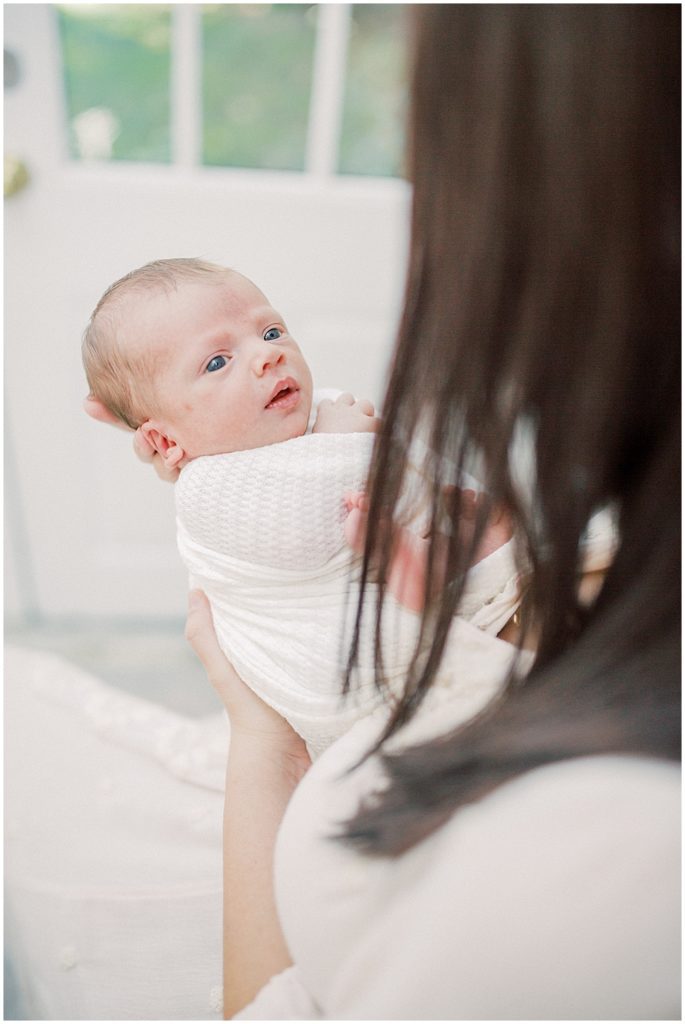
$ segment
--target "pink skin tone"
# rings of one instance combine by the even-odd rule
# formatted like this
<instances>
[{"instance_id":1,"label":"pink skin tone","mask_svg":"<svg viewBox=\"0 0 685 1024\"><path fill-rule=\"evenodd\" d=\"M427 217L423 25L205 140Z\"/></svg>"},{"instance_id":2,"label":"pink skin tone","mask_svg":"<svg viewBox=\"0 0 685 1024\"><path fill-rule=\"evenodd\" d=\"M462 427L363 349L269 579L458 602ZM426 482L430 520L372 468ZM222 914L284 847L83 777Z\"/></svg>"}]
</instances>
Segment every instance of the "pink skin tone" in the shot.
<instances>
[{"instance_id":1,"label":"pink skin tone","mask_svg":"<svg viewBox=\"0 0 685 1024\"><path fill-rule=\"evenodd\" d=\"M133 354L142 349L156 357L155 388L157 411L135 432L134 447L141 460L151 462L162 479L174 481L185 464L200 456L247 450L292 439L306 433L312 402L312 381L309 367L280 315L253 283L232 270L209 282L186 282L170 293L159 291L122 299L115 314L125 323L126 341ZM379 429L372 403L346 394L320 403L313 432L365 432ZM99 400L87 396L84 409L96 420L121 425Z\"/></svg>"},{"instance_id":2,"label":"pink skin tone","mask_svg":"<svg viewBox=\"0 0 685 1024\"><path fill-rule=\"evenodd\" d=\"M419 613L423 610L425 581L429 543L428 538L421 537L401 527L396 534L387 583L388 590L400 603L412 611ZM363 491L345 494L348 515L344 525L345 538L352 549L359 554L363 552L368 516L368 501ZM513 533L509 517L501 512L488 524L472 564L476 564L507 542ZM464 490L462 494L462 510L461 527L464 541L466 544L473 529L478 507L478 499L474 491Z\"/></svg>"},{"instance_id":3,"label":"pink skin tone","mask_svg":"<svg viewBox=\"0 0 685 1024\"><path fill-rule=\"evenodd\" d=\"M251 281L236 272L228 271L216 280L183 282L174 290L127 296L116 315L127 320L126 341L134 349L150 351L157 364L155 374L156 412L139 428L149 447L160 455L168 471L179 469L195 457L256 448L301 436L306 431L312 402L312 377L306 362L280 315Z\"/></svg>"}]
</instances>

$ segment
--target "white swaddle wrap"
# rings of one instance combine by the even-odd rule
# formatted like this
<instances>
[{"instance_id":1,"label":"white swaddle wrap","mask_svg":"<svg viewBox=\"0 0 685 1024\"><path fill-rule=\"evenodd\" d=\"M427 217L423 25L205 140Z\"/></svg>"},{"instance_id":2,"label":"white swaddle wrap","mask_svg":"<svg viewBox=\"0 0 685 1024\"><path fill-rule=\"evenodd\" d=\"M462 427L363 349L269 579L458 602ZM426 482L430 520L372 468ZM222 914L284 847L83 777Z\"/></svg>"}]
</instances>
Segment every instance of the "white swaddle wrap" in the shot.
<instances>
[{"instance_id":1,"label":"white swaddle wrap","mask_svg":"<svg viewBox=\"0 0 685 1024\"><path fill-rule=\"evenodd\" d=\"M199 458L185 467L176 486L178 545L194 586L202 588L210 599L218 641L237 671L256 692L288 720L316 754L357 720L361 711L379 703L375 687L362 685L346 703L341 703L341 632L349 586L359 562L344 543L344 490L362 490L373 442L372 434L308 434L289 441L249 451Z\"/></svg>"},{"instance_id":2,"label":"white swaddle wrap","mask_svg":"<svg viewBox=\"0 0 685 1024\"><path fill-rule=\"evenodd\" d=\"M346 647L356 603L361 560L351 552L344 541L345 492L364 490L375 435L318 433L247 451L197 458L184 468L176 485L178 547L190 573L190 585L203 589L210 600L219 644L244 681L291 723L315 756L382 700L373 681L374 600L362 625L359 662L352 694L342 700L341 689ZM511 543L477 566L464 601L464 613L477 625L495 633L510 616L518 601ZM418 617L387 598L384 624L385 673L390 687L401 687L416 644Z\"/></svg>"},{"instance_id":3,"label":"white swaddle wrap","mask_svg":"<svg viewBox=\"0 0 685 1024\"><path fill-rule=\"evenodd\" d=\"M352 692L342 699L341 688L353 617L356 610L361 562L345 544L343 525L347 514L344 493L364 489L374 441L372 433L344 434L309 433L295 439L247 451L197 458L184 468L176 485L178 547L190 573L190 585L204 590L211 603L218 640L225 653L247 684L291 723L315 757L362 716L371 712L383 699L375 685L374 652L375 586L370 583ZM512 540L470 569L458 616L493 636L499 632L517 608L521 596ZM385 678L392 691L400 692L417 642L419 617L386 595L383 633ZM591 519L583 547L586 570L608 566L617 540L610 514L603 512ZM436 682L439 687L458 685L457 660L469 633L454 625ZM421 491L421 467L417 465L414 478L415 494Z\"/></svg>"}]
</instances>

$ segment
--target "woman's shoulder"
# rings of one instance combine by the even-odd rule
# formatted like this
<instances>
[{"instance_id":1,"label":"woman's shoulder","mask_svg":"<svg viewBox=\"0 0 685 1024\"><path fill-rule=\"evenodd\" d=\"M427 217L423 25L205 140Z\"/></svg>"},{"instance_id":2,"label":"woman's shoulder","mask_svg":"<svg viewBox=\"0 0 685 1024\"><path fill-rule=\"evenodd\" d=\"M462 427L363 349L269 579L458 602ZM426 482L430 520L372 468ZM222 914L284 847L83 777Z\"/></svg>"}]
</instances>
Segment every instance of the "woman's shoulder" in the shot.
<instances>
[{"instance_id":1,"label":"woman's shoulder","mask_svg":"<svg viewBox=\"0 0 685 1024\"><path fill-rule=\"evenodd\" d=\"M604 821L624 819L625 827L633 827L641 836L645 835L645 825L669 827L674 823L668 813L679 799L680 785L680 769L674 762L647 757L607 754L561 760L528 771L502 785L483 800L460 812L463 821L470 814L499 822L502 828L519 825L517 807L525 807L530 828L535 824L548 827L571 816L577 825L601 817ZM641 814L636 819L635 809L641 807Z\"/></svg>"},{"instance_id":2,"label":"woman's shoulder","mask_svg":"<svg viewBox=\"0 0 685 1024\"><path fill-rule=\"evenodd\" d=\"M507 783L478 802L458 810L439 830L396 859L364 857L330 837L334 826L351 815L360 797L359 786L335 772L330 752L319 785L312 776L309 839L299 851L301 870L326 886L330 918L322 924L331 933L355 935L354 949L341 943L335 954L352 982L338 1006L326 1001L336 988L337 966L316 994L330 1016L432 1017L510 1019L512 1015L533 1019L666 1017L677 1008L679 967L680 775L675 765L646 758L601 756L570 760L532 770ZM318 956L308 936L294 936L293 945L311 963ZM365 967L381 954L391 970L375 976ZM362 790L379 781L372 773Z\"/></svg>"},{"instance_id":3,"label":"woman's shoulder","mask_svg":"<svg viewBox=\"0 0 685 1024\"><path fill-rule=\"evenodd\" d=\"M495 1019L506 1016L506 998L525 1001L525 1017L668 1017L676 1008L679 965L680 771L672 762L630 756L596 756L565 761L532 770L505 784L474 805L461 809L416 852L416 873L399 899L430 913L437 935L465 952L457 975L467 1017L483 1010L483 997L474 978L486 983L485 963L499 975L504 987L485 998L487 1015Z\"/></svg>"},{"instance_id":4,"label":"woman's shoulder","mask_svg":"<svg viewBox=\"0 0 685 1024\"><path fill-rule=\"evenodd\" d=\"M657 849L660 843L671 852L677 850L680 837L681 772L679 763L647 757L608 754L562 760L529 770L499 786L482 799L458 809L438 831L415 848L437 864L442 851L457 846L461 857L465 856L471 842L488 844L493 855L503 848L534 861L538 859L541 842L570 856L588 843L595 852L598 861L615 846L630 842L631 849ZM372 756L354 771L347 771L372 746L385 714L380 708L330 748L304 781L301 795L309 808L316 807L327 818L340 817L340 812L353 812L360 800L385 785L379 758Z\"/></svg>"},{"instance_id":5,"label":"woman's shoulder","mask_svg":"<svg viewBox=\"0 0 685 1024\"><path fill-rule=\"evenodd\" d=\"M445 859L457 855L464 868L481 873L489 870L506 879L512 893L522 884L566 887L578 905L587 894L595 899L599 882L612 876L612 893L634 887L651 888L653 896L666 877L663 870L679 863L680 770L673 762L637 756L602 755L565 760L533 769L503 784L480 801L457 811L436 836L435 849L431 855L437 873L444 872Z\"/></svg>"}]
</instances>

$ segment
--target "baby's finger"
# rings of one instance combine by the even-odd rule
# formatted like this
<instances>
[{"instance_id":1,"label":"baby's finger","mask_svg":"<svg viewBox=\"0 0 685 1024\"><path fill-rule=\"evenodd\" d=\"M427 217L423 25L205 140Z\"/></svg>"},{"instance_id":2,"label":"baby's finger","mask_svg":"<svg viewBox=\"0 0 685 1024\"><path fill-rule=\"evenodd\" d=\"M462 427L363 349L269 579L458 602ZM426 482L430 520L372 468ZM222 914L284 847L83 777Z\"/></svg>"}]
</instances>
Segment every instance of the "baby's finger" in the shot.
<instances>
[{"instance_id":1,"label":"baby's finger","mask_svg":"<svg viewBox=\"0 0 685 1024\"><path fill-rule=\"evenodd\" d=\"M346 405L350 406L354 404L355 400L354 396L351 393L347 392L340 395L336 400L335 405Z\"/></svg>"},{"instance_id":2,"label":"baby's finger","mask_svg":"<svg viewBox=\"0 0 685 1024\"><path fill-rule=\"evenodd\" d=\"M375 412L375 409L373 404L370 400L366 399L360 399L357 401L357 405L361 412L369 416L373 416Z\"/></svg>"}]
</instances>

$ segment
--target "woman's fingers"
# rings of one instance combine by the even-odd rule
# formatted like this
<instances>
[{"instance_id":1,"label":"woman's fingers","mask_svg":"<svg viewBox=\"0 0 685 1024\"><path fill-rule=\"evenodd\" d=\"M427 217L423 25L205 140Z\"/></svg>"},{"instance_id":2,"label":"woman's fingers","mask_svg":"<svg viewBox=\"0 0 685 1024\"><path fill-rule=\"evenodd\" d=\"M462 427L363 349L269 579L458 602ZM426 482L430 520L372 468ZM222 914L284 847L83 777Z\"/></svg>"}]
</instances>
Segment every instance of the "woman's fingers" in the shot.
<instances>
[{"instance_id":1,"label":"woman's fingers","mask_svg":"<svg viewBox=\"0 0 685 1024\"><path fill-rule=\"evenodd\" d=\"M134 434L133 443L134 452L141 461L149 463L153 463L154 459L157 454L156 449L151 445L141 428L138 428Z\"/></svg>"},{"instance_id":2,"label":"woman's fingers","mask_svg":"<svg viewBox=\"0 0 685 1024\"><path fill-rule=\"evenodd\" d=\"M218 643L208 600L203 592L196 590L190 592L185 634L188 641L200 660L210 680L223 697L228 684L239 678L223 653Z\"/></svg>"},{"instance_id":3,"label":"woman's fingers","mask_svg":"<svg viewBox=\"0 0 685 1024\"><path fill-rule=\"evenodd\" d=\"M133 446L136 456L142 461L152 465L160 479L169 482L175 482L180 472L177 467L169 468L147 439L140 428L133 433ZM102 402L89 394L84 400L83 405L84 410L91 418L126 431L130 433L131 429L108 409Z\"/></svg>"},{"instance_id":4,"label":"woman's fingers","mask_svg":"<svg viewBox=\"0 0 685 1024\"><path fill-rule=\"evenodd\" d=\"M343 526L344 536L347 543L357 555L363 553L365 542L368 519L369 501L365 492L361 491L345 492L343 497L348 513Z\"/></svg>"},{"instance_id":5,"label":"woman's fingers","mask_svg":"<svg viewBox=\"0 0 685 1024\"><path fill-rule=\"evenodd\" d=\"M360 508L355 506L350 511L344 523L343 528L345 539L350 548L358 555L363 553L365 542L368 514Z\"/></svg>"},{"instance_id":6,"label":"woman's fingers","mask_svg":"<svg viewBox=\"0 0 685 1024\"><path fill-rule=\"evenodd\" d=\"M83 405L84 410L90 417L107 424L129 431L129 427L106 407L101 401L89 394L84 400Z\"/></svg>"},{"instance_id":7,"label":"woman's fingers","mask_svg":"<svg viewBox=\"0 0 685 1024\"><path fill-rule=\"evenodd\" d=\"M185 635L202 664L212 685L228 710L232 725L240 726L246 723L251 724L253 719L259 724L265 711L268 716L275 715L244 682L235 670L219 646L213 622L211 610L208 599L202 591L192 590L189 596Z\"/></svg>"},{"instance_id":8,"label":"woman's fingers","mask_svg":"<svg viewBox=\"0 0 685 1024\"><path fill-rule=\"evenodd\" d=\"M393 538L393 545L387 581L389 590L398 601L412 611L421 611L425 600L424 593L428 542L416 536L406 529L398 527ZM349 511L343 527L346 542L358 556L364 552L368 522L369 501L365 492L348 492L345 496L345 502ZM381 521L381 530L387 530L387 522ZM372 559L372 568L376 568L377 559Z\"/></svg>"},{"instance_id":9,"label":"woman's fingers","mask_svg":"<svg viewBox=\"0 0 685 1024\"><path fill-rule=\"evenodd\" d=\"M412 611L420 612L424 607L430 536L421 537L406 528L395 525L393 529L392 551L387 576L388 589L399 602ZM364 492L348 492L343 496L348 512L343 528L346 541L356 554L363 554L368 526L369 498ZM504 509L497 507L493 511L470 564L474 565L510 540L513 532L510 518ZM486 500L486 496L471 489L462 489L459 494L459 526L461 542L467 547L472 544L477 515ZM434 536L433 575L430 598L444 586L448 551L448 537L438 530ZM445 488L445 500L453 498L454 487ZM387 523L381 519L381 529L387 529Z\"/></svg>"},{"instance_id":10,"label":"woman's fingers","mask_svg":"<svg viewBox=\"0 0 685 1024\"><path fill-rule=\"evenodd\" d=\"M400 528L395 535L391 562L388 578L388 588L399 603L413 612L421 612L425 602L426 575L429 541L417 536L406 529Z\"/></svg>"},{"instance_id":11,"label":"woman's fingers","mask_svg":"<svg viewBox=\"0 0 685 1024\"><path fill-rule=\"evenodd\" d=\"M177 465L169 466L165 460L150 443L140 427L134 434L133 439L133 446L136 456L142 461L151 465L160 479L166 482L174 483L178 478L180 471Z\"/></svg>"},{"instance_id":12,"label":"woman's fingers","mask_svg":"<svg viewBox=\"0 0 685 1024\"><path fill-rule=\"evenodd\" d=\"M306 769L310 762L304 741L280 715L260 698L241 678L230 663L219 646L207 597L201 590L190 591L188 613L186 625L186 638L199 658L212 684L225 706L229 716L233 735L242 734L267 743L269 749L295 758L300 766Z\"/></svg>"},{"instance_id":13,"label":"woman's fingers","mask_svg":"<svg viewBox=\"0 0 685 1024\"><path fill-rule=\"evenodd\" d=\"M365 491L348 491L343 493L343 499L349 512L354 508L358 508L364 511L368 511L369 507L369 501Z\"/></svg>"}]
</instances>

